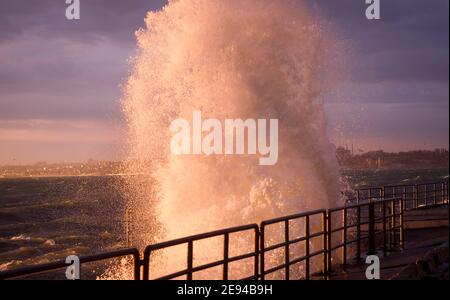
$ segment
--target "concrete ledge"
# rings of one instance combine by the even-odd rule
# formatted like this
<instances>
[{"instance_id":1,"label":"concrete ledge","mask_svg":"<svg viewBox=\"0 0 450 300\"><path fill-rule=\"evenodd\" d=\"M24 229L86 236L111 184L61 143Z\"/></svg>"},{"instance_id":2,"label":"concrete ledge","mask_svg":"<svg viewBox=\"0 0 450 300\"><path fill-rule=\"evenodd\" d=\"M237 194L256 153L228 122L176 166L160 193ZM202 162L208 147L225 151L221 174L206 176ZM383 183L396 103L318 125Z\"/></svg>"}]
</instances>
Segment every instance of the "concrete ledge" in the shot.
<instances>
[{"instance_id":1,"label":"concrete ledge","mask_svg":"<svg viewBox=\"0 0 450 300\"><path fill-rule=\"evenodd\" d=\"M432 207L406 211L404 217L404 228L407 229L434 228L439 227L449 227L449 205L441 205Z\"/></svg>"},{"instance_id":2,"label":"concrete ledge","mask_svg":"<svg viewBox=\"0 0 450 300\"><path fill-rule=\"evenodd\" d=\"M426 220L406 221L404 223L404 229L413 229L430 228L445 227L449 227L449 220L447 219L436 219L434 220Z\"/></svg>"},{"instance_id":3,"label":"concrete ledge","mask_svg":"<svg viewBox=\"0 0 450 300\"><path fill-rule=\"evenodd\" d=\"M411 264L406 267L398 274L392 279L403 280L422 280L426 279L445 280L449 280L449 243L447 242L426 253L422 258L418 259L415 263Z\"/></svg>"}]
</instances>

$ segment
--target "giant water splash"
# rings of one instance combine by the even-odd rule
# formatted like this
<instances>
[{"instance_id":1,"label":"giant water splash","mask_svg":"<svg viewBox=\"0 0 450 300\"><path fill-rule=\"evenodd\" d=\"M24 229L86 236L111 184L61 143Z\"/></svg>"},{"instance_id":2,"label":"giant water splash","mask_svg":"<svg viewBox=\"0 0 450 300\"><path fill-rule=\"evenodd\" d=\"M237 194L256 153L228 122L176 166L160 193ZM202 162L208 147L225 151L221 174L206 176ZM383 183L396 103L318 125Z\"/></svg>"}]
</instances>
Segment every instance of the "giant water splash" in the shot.
<instances>
[{"instance_id":1,"label":"giant water splash","mask_svg":"<svg viewBox=\"0 0 450 300\"><path fill-rule=\"evenodd\" d=\"M132 71L125 88L123 107L129 126L129 172L150 175L132 177L127 188L136 231L143 232L134 242L144 244L158 240L165 240L226 227L259 222L265 219L335 205L338 200L338 170L333 147L327 136L322 97L327 88L328 71L326 54L331 39L301 1L243 0L173 0L161 11L149 13L146 18L146 28L137 31L138 53L132 61ZM177 156L170 154L170 122L177 118L192 119L193 110L200 110L204 118L230 119L279 119L279 159L275 166L259 166L257 156L241 155L197 155Z\"/></svg>"}]
</instances>

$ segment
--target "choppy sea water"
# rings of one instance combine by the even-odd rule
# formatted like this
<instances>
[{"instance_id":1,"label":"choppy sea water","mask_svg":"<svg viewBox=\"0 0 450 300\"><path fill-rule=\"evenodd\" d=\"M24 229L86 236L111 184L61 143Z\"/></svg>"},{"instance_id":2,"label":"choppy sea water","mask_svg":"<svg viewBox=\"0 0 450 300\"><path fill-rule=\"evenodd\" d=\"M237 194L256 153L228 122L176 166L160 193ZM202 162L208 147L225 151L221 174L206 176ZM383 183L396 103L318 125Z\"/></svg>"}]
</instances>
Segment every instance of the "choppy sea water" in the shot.
<instances>
[{"instance_id":1,"label":"choppy sea water","mask_svg":"<svg viewBox=\"0 0 450 300\"><path fill-rule=\"evenodd\" d=\"M25 265L37 264L62 259L71 254L90 254L126 246L126 240L124 218L124 202L120 193L121 177L101 176L103 177L72 177L0 179L0 270L9 269Z\"/></svg>"},{"instance_id":2,"label":"choppy sea water","mask_svg":"<svg viewBox=\"0 0 450 300\"><path fill-rule=\"evenodd\" d=\"M127 246L125 207L120 188L123 182L123 178L118 176L100 176L94 177L23 178L7 179L0 179L0 271L22 266L49 262L62 259L71 254L83 255L97 253ZM350 170L342 171L342 177L351 187L356 188L394 184L406 184L437 181L448 178L448 169L440 169L426 170ZM83 270L85 277L95 278L105 272L106 265L93 264L88 268ZM63 278L64 272L60 271L59 277ZM49 277L54 278L54 274Z\"/></svg>"},{"instance_id":3,"label":"choppy sea water","mask_svg":"<svg viewBox=\"0 0 450 300\"><path fill-rule=\"evenodd\" d=\"M341 175L344 181L348 183L350 187L355 189L359 188L374 187L379 187L391 185L400 185L404 184L406 185L420 183L424 183L444 180L448 180L449 169L445 168L439 169L407 169L391 170L387 169L373 170L349 170L341 171Z\"/></svg>"}]
</instances>

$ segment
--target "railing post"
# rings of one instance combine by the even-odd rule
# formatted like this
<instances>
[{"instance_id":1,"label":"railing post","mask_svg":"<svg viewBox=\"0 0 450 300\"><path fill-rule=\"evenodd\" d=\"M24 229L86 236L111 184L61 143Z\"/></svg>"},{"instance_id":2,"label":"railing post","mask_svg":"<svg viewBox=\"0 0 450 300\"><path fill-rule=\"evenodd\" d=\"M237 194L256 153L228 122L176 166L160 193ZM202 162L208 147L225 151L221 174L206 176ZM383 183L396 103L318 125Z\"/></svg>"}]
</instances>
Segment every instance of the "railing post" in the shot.
<instances>
[{"instance_id":1,"label":"railing post","mask_svg":"<svg viewBox=\"0 0 450 300\"><path fill-rule=\"evenodd\" d=\"M141 276L141 263L140 256L138 253L137 256L134 257L134 280L140 280Z\"/></svg>"},{"instance_id":2,"label":"railing post","mask_svg":"<svg viewBox=\"0 0 450 300\"><path fill-rule=\"evenodd\" d=\"M188 243L187 260L187 280L192 280L193 276L192 267L193 269L193 241L189 241Z\"/></svg>"},{"instance_id":3,"label":"railing post","mask_svg":"<svg viewBox=\"0 0 450 300\"><path fill-rule=\"evenodd\" d=\"M379 189L380 198L377 200L385 200L387 198L386 193L387 195L386 190L389 188L384 186ZM380 207L379 210L380 213L382 208L382 207ZM394 188L394 192L395 194L395 190Z\"/></svg>"},{"instance_id":4,"label":"railing post","mask_svg":"<svg viewBox=\"0 0 450 300\"><path fill-rule=\"evenodd\" d=\"M224 238L224 250L223 248L224 253L223 258L224 258L223 271L223 280L228 280L228 267L229 249L229 234L227 233L225 233Z\"/></svg>"},{"instance_id":5,"label":"railing post","mask_svg":"<svg viewBox=\"0 0 450 300\"><path fill-rule=\"evenodd\" d=\"M289 252L289 222L287 219L284 223L285 227L285 280L289 280L290 274L290 268L289 261L290 263Z\"/></svg>"},{"instance_id":6,"label":"railing post","mask_svg":"<svg viewBox=\"0 0 450 300\"><path fill-rule=\"evenodd\" d=\"M396 226L396 203L394 198L391 202L391 212L392 224L392 228L391 232L392 232L393 243L392 248L395 249L397 245L397 241Z\"/></svg>"},{"instance_id":7,"label":"railing post","mask_svg":"<svg viewBox=\"0 0 450 300\"><path fill-rule=\"evenodd\" d=\"M130 232L129 225L129 210L127 207L125 212L126 214L125 219L125 223L126 239L127 247L130 247L131 244L129 232Z\"/></svg>"},{"instance_id":8,"label":"railing post","mask_svg":"<svg viewBox=\"0 0 450 300\"><path fill-rule=\"evenodd\" d=\"M342 258L343 263L343 267L344 271L346 269L347 261L347 208L345 207L343 211L343 254L342 252L343 260Z\"/></svg>"},{"instance_id":9,"label":"railing post","mask_svg":"<svg viewBox=\"0 0 450 300\"><path fill-rule=\"evenodd\" d=\"M400 222L399 239L400 247L402 248L404 245L404 211L405 209L404 204L402 200L400 200Z\"/></svg>"},{"instance_id":10,"label":"railing post","mask_svg":"<svg viewBox=\"0 0 450 300\"><path fill-rule=\"evenodd\" d=\"M310 222L309 215L307 215L305 221L305 252L306 260L305 271L306 279L309 280L310 278L310 256L309 258L310 252L310 244L309 246L310 240L309 236L310 234Z\"/></svg>"},{"instance_id":11,"label":"railing post","mask_svg":"<svg viewBox=\"0 0 450 300\"><path fill-rule=\"evenodd\" d=\"M446 181L444 183L444 195L445 201L448 205L449 201L449 187L448 183L450 182Z\"/></svg>"},{"instance_id":12,"label":"railing post","mask_svg":"<svg viewBox=\"0 0 450 300\"><path fill-rule=\"evenodd\" d=\"M436 187L436 183L433 183L433 205L436 205L437 203L437 196L436 191L437 193Z\"/></svg>"},{"instance_id":13,"label":"railing post","mask_svg":"<svg viewBox=\"0 0 450 300\"><path fill-rule=\"evenodd\" d=\"M448 203L449 202L448 195L449 195L448 192L448 183L449 182L445 181L443 183L443 191L444 199L444 203Z\"/></svg>"},{"instance_id":14,"label":"railing post","mask_svg":"<svg viewBox=\"0 0 450 300\"><path fill-rule=\"evenodd\" d=\"M260 254L261 252L260 261L260 276L261 280L264 280L265 278L265 226L262 224L261 223L260 230Z\"/></svg>"},{"instance_id":15,"label":"railing post","mask_svg":"<svg viewBox=\"0 0 450 300\"><path fill-rule=\"evenodd\" d=\"M254 249L255 253L254 262L254 274L255 280L258 280L259 278L259 269L260 245L260 227L256 227L255 230L255 239L254 244L255 242Z\"/></svg>"},{"instance_id":16,"label":"railing post","mask_svg":"<svg viewBox=\"0 0 450 300\"><path fill-rule=\"evenodd\" d=\"M151 252L147 254L145 250L144 255L144 257L142 262L143 266L143 277L142 275L143 280L149 280L149 267L150 261L149 263L150 257Z\"/></svg>"},{"instance_id":17,"label":"railing post","mask_svg":"<svg viewBox=\"0 0 450 300\"><path fill-rule=\"evenodd\" d=\"M415 184L413 190L413 208L416 209L417 209L418 205L418 186L419 185Z\"/></svg>"},{"instance_id":18,"label":"railing post","mask_svg":"<svg viewBox=\"0 0 450 300\"><path fill-rule=\"evenodd\" d=\"M368 253L369 255L373 255L376 254L375 245L375 211L374 202L370 202L369 205L369 246Z\"/></svg>"},{"instance_id":19,"label":"railing post","mask_svg":"<svg viewBox=\"0 0 450 300\"><path fill-rule=\"evenodd\" d=\"M428 184L425 184L424 186L425 190L425 194L424 192L425 198L425 207L429 206L428 205Z\"/></svg>"},{"instance_id":20,"label":"railing post","mask_svg":"<svg viewBox=\"0 0 450 300\"><path fill-rule=\"evenodd\" d=\"M450 201L450 197L448 196L449 194L449 188L448 181L446 181L445 184L445 198L447 201L447 205Z\"/></svg>"},{"instance_id":21,"label":"railing post","mask_svg":"<svg viewBox=\"0 0 450 300\"><path fill-rule=\"evenodd\" d=\"M357 239L357 245L356 254L357 262L358 264L361 260L361 207L359 206L357 206Z\"/></svg>"},{"instance_id":22,"label":"railing post","mask_svg":"<svg viewBox=\"0 0 450 300\"><path fill-rule=\"evenodd\" d=\"M323 273L325 277L328 272L328 268L327 263L328 265L328 261L327 254L328 256L327 235L327 213L325 210L322 214L322 230L323 234L322 236L323 242L322 240L323 246Z\"/></svg>"},{"instance_id":23,"label":"railing post","mask_svg":"<svg viewBox=\"0 0 450 300\"><path fill-rule=\"evenodd\" d=\"M403 200L401 201L405 202L403 204L404 211L406 209L407 205L407 190L406 186L403 186L402 193L403 194L402 198Z\"/></svg>"},{"instance_id":24,"label":"railing post","mask_svg":"<svg viewBox=\"0 0 450 300\"><path fill-rule=\"evenodd\" d=\"M383 219L383 256L386 256L387 248L387 238L386 217L386 201L383 201L382 205L383 213L382 215Z\"/></svg>"},{"instance_id":25,"label":"railing post","mask_svg":"<svg viewBox=\"0 0 450 300\"><path fill-rule=\"evenodd\" d=\"M329 212L327 214L327 239L328 253L327 257L328 261L328 266L327 268L329 275L332 271L332 249L331 251L332 245L332 224L331 220L332 214L333 213Z\"/></svg>"}]
</instances>

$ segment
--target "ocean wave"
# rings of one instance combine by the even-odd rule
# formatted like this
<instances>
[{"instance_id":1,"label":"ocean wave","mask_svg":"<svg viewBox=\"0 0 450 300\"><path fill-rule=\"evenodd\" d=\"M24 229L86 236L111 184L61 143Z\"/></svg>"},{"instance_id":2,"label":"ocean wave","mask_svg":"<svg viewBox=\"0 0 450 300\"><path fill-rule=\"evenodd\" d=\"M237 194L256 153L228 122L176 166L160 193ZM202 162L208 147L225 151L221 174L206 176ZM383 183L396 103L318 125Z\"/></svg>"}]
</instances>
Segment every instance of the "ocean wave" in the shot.
<instances>
[{"instance_id":1,"label":"ocean wave","mask_svg":"<svg viewBox=\"0 0 450 300\"><path fill-rule=\"evenodd\" d=\"M0 212L5 213L18 213L24 211L34 210L39 209L53 209L63 207L68 207L78 205L82 203L83 202L88 202L90 201L82 200L76 200L66 199L68 200L64 200L52 202L47 202L41 203L25 204L13 206L3 207Z\"/></svg>"},{"instance_id":2,"label":"ocean wave","mask_svg":"<svg viewBox=\"0 0 450 300\"><path fill-rule=\"evenodd\" d=\"M21 235L14 236L10 238L10 240L15 241L25 241L23 240L30 241L31 239L31 237L29 236L23 235L25 234L19 234Z\"/></svg>"},{"instance_id":3,"label":"ocean wave","mask_svg":"<svg viewBox=\"0 0 450 300\"><path fill-rule=\"evenodd\" d=\"M18 249L0 254L0 270L5 270L12 269L20 267L47 263L65 259L68 255L78 255L88 253L89 248L81 246L76 246L71 248L65 249L59 251L55 251L44 253L40 250L35 247L22 247Z\"/></svg>"},{"instance_id":4,"label":"ocean wave","mask_svg":"<svg viewBox=\"0 0 450 300\"><path fill-rule=\"evenodd\" d=\"M4 263L0 263L0 271L3 271L14 268L16 265L21 263L21 261L19 260L11 260L13 261L8 261Z\"/></svg>"}]
</instances>

